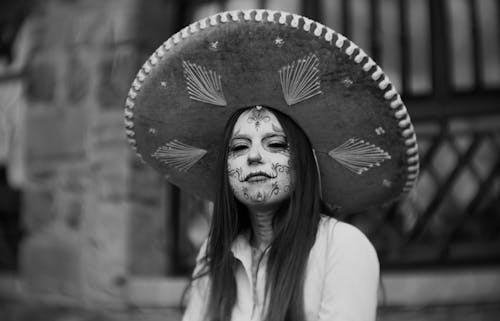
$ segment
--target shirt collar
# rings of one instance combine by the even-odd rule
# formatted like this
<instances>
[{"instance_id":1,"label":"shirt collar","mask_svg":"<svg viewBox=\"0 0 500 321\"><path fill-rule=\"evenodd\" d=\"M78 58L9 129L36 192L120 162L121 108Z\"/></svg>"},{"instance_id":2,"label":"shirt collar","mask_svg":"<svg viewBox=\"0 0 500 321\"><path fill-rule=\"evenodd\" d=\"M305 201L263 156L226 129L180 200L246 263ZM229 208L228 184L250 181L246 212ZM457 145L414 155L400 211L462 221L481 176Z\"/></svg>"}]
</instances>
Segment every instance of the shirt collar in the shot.
<instances>
[{"instance_id":1,"label":"shirt collar","mask_svg":"<svg viewBox=\"0 0 500 321\"><path fill-rule=\"evenodd\" d=\"M234 257L239 260L246 266L248 263L248 267L250 267L251 261L251 254L250 235L249 231L244 233L239 234L233 242L231 249Z\"/></svg>"}]
</instances>

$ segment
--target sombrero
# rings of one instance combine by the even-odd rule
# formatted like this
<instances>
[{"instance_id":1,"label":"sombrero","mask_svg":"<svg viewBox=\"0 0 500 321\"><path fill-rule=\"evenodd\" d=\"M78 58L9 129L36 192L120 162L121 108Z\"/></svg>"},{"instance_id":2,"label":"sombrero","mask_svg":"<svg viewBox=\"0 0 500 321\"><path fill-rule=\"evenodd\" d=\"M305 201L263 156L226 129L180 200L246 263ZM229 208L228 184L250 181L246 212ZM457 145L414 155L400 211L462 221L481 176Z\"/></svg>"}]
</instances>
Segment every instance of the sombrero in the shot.
<instances>
[{"instance_id":1,"label":"sombrero","mask_svg":"<svg viewBox=\"0 0 500 321\"><path fill-rule=\"evenodd\" d=\"M393 200L411 189L417 178L419 166L416 136L407 111L396 90L379 66L360 48L342 35L319 23L299 15L269 10L240 10L216 14L193 23L171 37L154 52L137 74L126 99L125 122L128 139L140 158L165 175L170 182L203 198L214 199L215 166L226 120L238 109L260 105L275 108L287 114L301 126L313 145L320 173L323 201L346 212L354 212Z\"/></svg>"}]
</instances>

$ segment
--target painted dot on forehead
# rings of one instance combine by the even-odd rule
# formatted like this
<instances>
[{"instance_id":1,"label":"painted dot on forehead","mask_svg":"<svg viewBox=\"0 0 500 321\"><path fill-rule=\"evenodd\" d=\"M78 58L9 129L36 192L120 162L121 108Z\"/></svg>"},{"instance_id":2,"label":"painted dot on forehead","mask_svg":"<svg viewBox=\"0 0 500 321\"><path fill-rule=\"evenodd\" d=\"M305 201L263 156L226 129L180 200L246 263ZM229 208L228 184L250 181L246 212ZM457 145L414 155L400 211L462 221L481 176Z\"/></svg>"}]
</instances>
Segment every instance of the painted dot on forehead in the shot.
<instances>
[{"instance_id":1,"label":"painted dot on forehead","mask_svg":"<svg viewBox=\"0 0 500 321\"><path fill-rule=\"evenodd\" d=\"M256 106L243 112L239 117L234 127L233 132L233 136L243 128L248 128L249 125L257 131L260 131L263 126L265 126L277 132L283 132L281 125L278 120L274 113L270 110L262 106Z\"/></svg>"}]
</instances>

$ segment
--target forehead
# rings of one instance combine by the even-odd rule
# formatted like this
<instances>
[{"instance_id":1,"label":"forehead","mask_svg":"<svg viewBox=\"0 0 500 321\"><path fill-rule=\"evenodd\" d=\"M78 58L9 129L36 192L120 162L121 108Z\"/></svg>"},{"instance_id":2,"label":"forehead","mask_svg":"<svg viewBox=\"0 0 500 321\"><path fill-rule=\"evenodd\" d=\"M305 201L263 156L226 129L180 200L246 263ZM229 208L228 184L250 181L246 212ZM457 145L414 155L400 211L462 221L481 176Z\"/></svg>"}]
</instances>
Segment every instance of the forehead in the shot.
<instances>
[{"instance_id":1,"label":"forehead","mask_svg":"<svg viewBox=\"0 0 500 321\"><path fill-rule=\"evenodd\" d=\"M273 132L283 132L283 129L279 121L276 116L271 110L264 108L259 109L255 108L252 108L242 113L237 120L234 126L233 135L237 132L252 132L256 131Z\"/></svg>"}]
</instances>

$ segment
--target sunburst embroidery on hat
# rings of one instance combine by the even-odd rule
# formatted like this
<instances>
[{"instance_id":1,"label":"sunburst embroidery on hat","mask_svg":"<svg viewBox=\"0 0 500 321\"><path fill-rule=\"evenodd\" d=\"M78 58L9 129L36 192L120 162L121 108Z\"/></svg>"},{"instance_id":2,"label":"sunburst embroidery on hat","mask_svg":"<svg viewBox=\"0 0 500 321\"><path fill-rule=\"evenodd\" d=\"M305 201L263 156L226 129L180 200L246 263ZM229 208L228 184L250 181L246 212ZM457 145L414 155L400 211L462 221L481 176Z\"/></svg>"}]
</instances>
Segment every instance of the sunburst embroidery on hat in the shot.
<instances>
[{"instance_id":1,"label":"sunburst embroidery on hat","mask_svg":"<svg viewBox=\"0 0 500 321\"><path fill-rule=\"evenodd\" d=\"M204 67L188 61L183 61L184 72L189 98L195 100L220 106L226 106L227 103L222 90L221 81L221 76L214 71L208 70Z\"/></svg>"},{"instance_id":2,"label":"sunburst embroidery on hat","mask_svg":"<svg viewBox=\"0 0 500 321\"><path fill-rule=\"evenodd\" d=\"M384 160L392 158L389 154L381 148L357 138L349 138L346 142L330 151L328 155L350 171L358 174L362 174L375 166L379 166Z\"/></svg>"},{"instance_id":3,"label":"sunburst embroidery on hat","mask_svg":"<svg viewBox=\"0 0 500 321\"><path fill-rule=\"evenodd\" d=\"M178 171L185 172L187 171L208 152L203 149L198 148L185 144L175 139L169 142L162 146L157 149L151 156L161 162L178 170Z\"/></svg>"},{"instance_id":4,"label":"sunburst embroidery on hat","mask_svg":"<svg viewBox=\"0 0 500 321\"><path fill-rule=\"evenodd\" d=\"M311 53L311 54L288 65L283 67L279 71L280 77L284 98L289 106L301 102L321 93L319 74L319 60L315 54Z\"/></svg>"}]
</instances>

